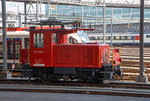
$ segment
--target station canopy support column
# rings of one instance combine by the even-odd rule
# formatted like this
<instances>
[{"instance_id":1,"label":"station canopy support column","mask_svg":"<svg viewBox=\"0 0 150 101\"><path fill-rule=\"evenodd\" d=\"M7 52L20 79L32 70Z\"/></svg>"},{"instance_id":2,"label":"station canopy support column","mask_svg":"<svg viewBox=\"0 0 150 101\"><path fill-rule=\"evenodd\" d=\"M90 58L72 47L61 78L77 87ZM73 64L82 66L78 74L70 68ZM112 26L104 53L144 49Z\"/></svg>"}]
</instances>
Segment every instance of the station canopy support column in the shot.
<instances>
[{"instance_id":1,"label":"station canopy support column","mask_svg":"<svg viewBox=\"0 0 150 101\"><path fill-rule=\"evenodd\" d=\"M142 82L147 83L148 81L148 77L144 75L144 71L143 60L143 53L144 45L143 41L144 39L143 37L144 31L143 32L144 28L143 29L144 22L144 0L141 0L140 11L140 48L139 46L140 50L140 69L139 73L140 73L136 78L136 82Z\"/></svg>"},{"instance_id":2,"label":"station canopy support column","mask_svg":"<svg viewBox=\"0 0 150 101\"><path fill-rule=\"evenodd\" d=\"M11 75L10 77L11 73L7 71L7 38L6 33L7 35L6 30L6 1L4 0L2 0L2 27L3 31L2 29L3 33L3 70L4 71L0 72L0 79L8 79L6 78L11 77Z\"/></svg>"},{"instance_id":3,"label":"station canopy support column","mask_svg":"<svg viewBox=\"0 0 150 101\"><path fill-rule=\"evenodd\" d=\"M26 12L27 8L27 4L28 3L24 2L24 16L25 14L24 18L24 22L27 23L27 10ZM23 26L26 27L26 25Z\"/></svg>"},{"instance_id":4,"label":"station canopy support column","mask_svg":"<svg viewBox=\"0 0 150 101\"><path fill-rule=\"evenodd\" d=\"M6 35L6 3L5 2L7 1L3 0L2 1L2 21L3 35L3 71L6 71L7 69L7 41L6 38L7 40Z\"/></svg>"},{"instance_id":5,"label":"station canopy support column","mask_svg":"<svg viewBox=\"0 0 150 101\"><path fill-rule=\"evenodd\" d=\"M103 2L104 6L103 7L103 42L105 45L105 41L106 29L107 29L106 26L107 28L106 21L106 9L105 0Z\"/></svg>"}]
</instances>

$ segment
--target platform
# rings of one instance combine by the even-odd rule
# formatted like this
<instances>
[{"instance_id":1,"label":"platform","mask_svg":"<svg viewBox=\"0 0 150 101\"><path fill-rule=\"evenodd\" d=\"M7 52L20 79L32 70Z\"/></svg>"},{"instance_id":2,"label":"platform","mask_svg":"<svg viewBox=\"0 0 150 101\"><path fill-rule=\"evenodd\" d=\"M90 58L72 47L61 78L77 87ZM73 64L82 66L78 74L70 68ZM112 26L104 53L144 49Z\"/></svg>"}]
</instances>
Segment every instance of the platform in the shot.
<instances>
[{"instance_id":1,"label":"platform","mask_svg":"<svg viewBox=\"0 0 150 101\"><path fill-rule=\"evenodd\" d=\"M150 98L130 97L119 96L103 95L92 95L78 94L74 94L58 93L44 93L28 92L0 92L0 98L5 100L2 101L19 101L17 100L22 101L150 101Z\"/></svg>"}]
</instances>

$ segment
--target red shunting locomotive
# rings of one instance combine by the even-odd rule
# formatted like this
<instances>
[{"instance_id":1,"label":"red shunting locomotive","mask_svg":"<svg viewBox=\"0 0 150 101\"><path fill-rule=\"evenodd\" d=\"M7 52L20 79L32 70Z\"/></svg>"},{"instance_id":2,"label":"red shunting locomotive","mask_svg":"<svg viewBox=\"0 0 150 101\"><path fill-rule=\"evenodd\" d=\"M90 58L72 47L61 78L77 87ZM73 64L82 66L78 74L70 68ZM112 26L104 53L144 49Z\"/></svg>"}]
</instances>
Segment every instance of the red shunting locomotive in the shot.
<instances>
[{"instance_id":1,"label":"red shunting locomotive","mask_svg":"<svg viewBox=\"0 0 150 101\"><path fill-rule=\"evenodd\" d=\"M116 75L122 76L120 65L121 61L120 55L118 49L115 49L113 53L114 53L113 58L113 63L110 63L110 47L108 44L90 43L86 43L86 41L85 40L89 37L85 36L86 34L82 31L86 30L87 31L92 29L82 29L78 28L72 29L67 29L63 26L66 24L72 24L76 26L76 22L63 22L55 20L48 20L37 24L41 25L41 29L36 29L35 27L31 27L30 30L30 47L27 51L27 49L22 49L21 52L21 61L24 69L25 68L30 68L32 71L30 76L35 78L36 79L44 80L48 81L64 79L62 80L74 80L72 79L81 80L87 82L100 82L104 80L109 80L113 79L113 76ZM70 44L67 35L73 33L79 33L80 38L81 38L84 43L78 43ZM49 29L42 29L43 24L44 25L49 25Z\"/></svg>"}]
</instances>

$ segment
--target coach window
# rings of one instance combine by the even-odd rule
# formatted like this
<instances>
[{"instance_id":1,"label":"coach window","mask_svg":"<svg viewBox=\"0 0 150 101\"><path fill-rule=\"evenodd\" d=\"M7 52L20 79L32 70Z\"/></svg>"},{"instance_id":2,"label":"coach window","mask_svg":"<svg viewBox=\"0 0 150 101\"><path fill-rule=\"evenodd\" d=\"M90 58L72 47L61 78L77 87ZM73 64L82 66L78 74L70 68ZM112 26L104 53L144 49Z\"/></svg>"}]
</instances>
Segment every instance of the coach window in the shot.
<instances>
[{"instance_id":1,"label":"coach window","mask_svg":"<svg viewBox=\"0 0 150 101\"><path fill-rule=\"evenodd\" d=\"M109 36L106 36L106 40L109 40L108 37Z\"/></svg>"},{"instance_id":2,"label":"coach window","mask_svg":"<svg viewBox=\"0 0 150 101\"><path fill-rule=\"evenodd\" d=\"M146 38L150 38L150 35L146 35Z\"/></svg>"},{"instance_id":3,"label":"coach window","mask_svg":"<svg viewBox=\"0 0 150 101\"><path fill-rule=\"evenodd\" d=\"M37 33L39 34L34 34L34 47L37 48L43 48L44 44L44 39L42 38L44 38L42 33Z\"/></svg>"},{"instance_id":4,"label":"coach window","mask_svg":"<svg viewBox=\"0 0 150 101\"><path fill-rule=\"evenodd\" d=\"M132 40L132 37L131 36L127 36L127 40Z\"/></svg>"},{"instance_id":5,"label":"coach window","mask_svg":"<svg viewBox=\"0 0 150 101\"><path fill-rule=\"evenodd\" d=\"M99 36L98 39L99 40L103 40L103 37Z\"/></svg>"},{"instance_id":6,"label":"coach window","mask_svg":"<svg viewBox=\"0 0 150 101\"><path fill-rule=\"evenodd\" d=\"M121 36L121 40L126 40L126 37L125 36Z\"/></svg>"},{"instance_id":7,"label":"coach window","mask_svg":"<svg viewBox=\"0 0 150 101\"><path fill-rule=\"evenodd\" d=\"M116 36L115 36L111 39L116 40Z\"/></svg>"}]
</instances>

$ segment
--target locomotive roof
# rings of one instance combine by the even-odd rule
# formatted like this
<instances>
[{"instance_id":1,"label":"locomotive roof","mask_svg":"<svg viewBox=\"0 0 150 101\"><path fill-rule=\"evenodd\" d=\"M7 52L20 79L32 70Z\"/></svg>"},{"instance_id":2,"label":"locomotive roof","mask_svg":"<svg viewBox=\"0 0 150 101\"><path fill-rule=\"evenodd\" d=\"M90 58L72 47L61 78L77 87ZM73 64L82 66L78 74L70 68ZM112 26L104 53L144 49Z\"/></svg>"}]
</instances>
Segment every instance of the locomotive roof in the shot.
<instances>
[{"instance_id":1,"label":"locomotive roof","mask_svg":"<svg viewBox=\"0 0 150 101\"><path fill-rule=\"evenodd\" d=\"M43 26L44 25L64 25L73 24L71 25L76 24L78 23L76 22L80 22L81 24L81 21L75 21L61 20L62 21L55 19L57 18L51 17L46 20L33 21L27 22L23 22L23 24L37 25Z\"/></svg>"}]
</instances>

